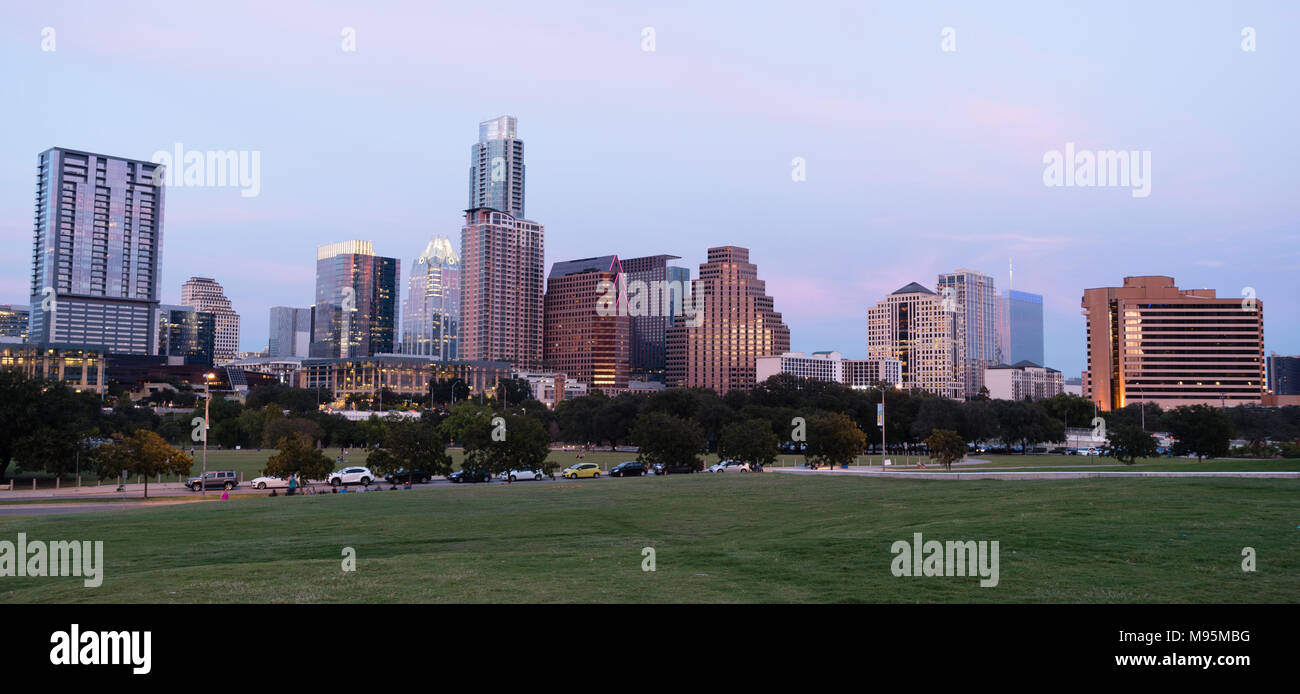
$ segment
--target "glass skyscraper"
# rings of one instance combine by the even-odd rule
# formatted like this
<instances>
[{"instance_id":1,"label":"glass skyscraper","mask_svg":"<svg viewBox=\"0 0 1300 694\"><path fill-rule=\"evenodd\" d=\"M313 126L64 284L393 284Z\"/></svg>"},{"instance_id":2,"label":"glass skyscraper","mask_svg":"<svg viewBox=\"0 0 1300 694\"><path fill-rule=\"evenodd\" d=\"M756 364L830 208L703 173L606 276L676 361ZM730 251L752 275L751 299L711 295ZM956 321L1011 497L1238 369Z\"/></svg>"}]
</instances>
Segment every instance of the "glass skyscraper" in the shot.
<instances>
[{"instance_id":1,"label":"glass skyscraper","mask_svg":"<svg viewBox=\"0 0 1300 694\"><path fill-rule=\"evenodd\" d=\"M163 177L154 175L160 164L54 147L39 154L31 285L30 339L35 342L101 346L110 353L149 355L156 352L155 318L158 310L164 199Z\"/></svg>"},{"instance_id":2,"label":"glass skyscraper","mask_svg":"<svg viewBox=\"0 0 1300 694\"><path fill-rule=\"evenodd\" d=\"M408 282L407 297L403 303L401 353L411 355L432 356L444 361L457 359L461 292L461 261L448 238L437 236L431 240L424 251L415 261Z\"/></svg>"},{"instance_id":3,"label":"glass skyscraper","mask_svg":"<svg viewBox=\"0 0 1300 694\"><path fill-rule=\"evenodd\" d=\"M689 268L667 265L668 260L680 259L673 255L655 255L621 260L626 283L623 289L630 292L634 287L633 282L645 282L645 291L658 298L666 297L667 301L653 301L653 309L631 317L631 372L635 377L661 381L665 379L667 329L674 323L674 317L683 315L682 296L689 296L691 289Z\"/></svg>"},{"instance_id":4,"label":"glass skyscraper","mask_svg":"<svg viewBox=\"0 0 1300 694\"><path fill-rule=\"evenodd\" d=\"M1016 364L1025 360L1044 367L1043 296L1036 294L1009 289L999 300L998 364Z\"/></svg>"},{"instance_id":5,"label":"glass skyscraper","mask_svg":"<svg viewBox=\"0 0 1300 694\"><path fill-rule=\"evenodd\" d=\"M216 329L216 315L210 312L198 311L191 307L164 305L159 309L157 355L168 356L168 364L210 366L214 364Z\"/></svg>"},{"instance_id":6,"label":"glass skyscraper","mask_svg":"<svg viewBox=\"0 0 1300 694\"><path fill-rule=\"evenodd\" d=\"M372 243L368 241L347 241L318 247L314 331L310 357L337 358L366 356L394 352L396 311L397 279L401 271L398 259L374 256Z\"/></svg>"},{"instance_id":7,"label":"glass skyscraper","mask_svg":"<svg viewBox=\"0 0 1300 694\"><path fill-rule=\"evenodd\" d=\"M479 141L472 146L469 186L469 209L487 208L507 213L521 219L525 217L525 184L524 143L517 138L517 119L507 115L479 123Z\"/></svg>"}]
</instances>

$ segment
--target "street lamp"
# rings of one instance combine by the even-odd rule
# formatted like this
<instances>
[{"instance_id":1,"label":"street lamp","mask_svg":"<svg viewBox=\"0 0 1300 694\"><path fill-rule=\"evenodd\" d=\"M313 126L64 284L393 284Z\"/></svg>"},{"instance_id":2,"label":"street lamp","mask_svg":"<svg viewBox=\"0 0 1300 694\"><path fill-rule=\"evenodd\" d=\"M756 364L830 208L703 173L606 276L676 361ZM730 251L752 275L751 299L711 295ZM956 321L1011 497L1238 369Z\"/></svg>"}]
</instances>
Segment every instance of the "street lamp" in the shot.
<instances>
[{"instance_id":1,"label":"street lamp","mask_svg":"<svg viewBox=\"0 0 1300 694\"><path fill-rule=\"evenodd\" d=\"M216 377L215 373L209 372L204 374L206 396L205 401L204 431L203 436L202 469L202 473L200 479L201 497L206 499L206 464L207 444L209 428L209 421L211 394L211 383Z\"/></svg>"}]
</instances>

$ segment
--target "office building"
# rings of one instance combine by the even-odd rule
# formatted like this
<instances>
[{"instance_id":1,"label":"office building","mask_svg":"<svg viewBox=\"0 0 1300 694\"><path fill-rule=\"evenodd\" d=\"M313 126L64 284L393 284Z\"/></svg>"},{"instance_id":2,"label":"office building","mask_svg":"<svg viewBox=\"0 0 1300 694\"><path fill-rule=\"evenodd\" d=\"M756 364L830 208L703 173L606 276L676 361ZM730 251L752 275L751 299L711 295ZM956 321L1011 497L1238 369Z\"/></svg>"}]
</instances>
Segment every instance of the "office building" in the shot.
<instances>
[{"instance_id":1,"label":"office building","mask_svg":"<svg viewBox=\"0 0 1300 694\"><path fill-rule=\"evenodd\" d=\"M190 365L213 366L215 357L216 317L213 313L196 310L188 306L161 305L158 312L158 355L167 357L167 365Z\"/></svg>"},{"instance_id":2,"label":"office building","mask_svg":"<svg viewBox=\"0 0 1300 694\"><path fill-rule=\"evenodd\" d=\"M296 387L322 390L339 400L350 394L377 396L383 388L405 398L426 397L430 395L432 382L463 381L471 396L483 394L491 396L500 380L510 378L512 371L509 364L502 362L478 361L459 361L447 362L424 356L389 354L380 354L362 357L336 358L311 358L303 360L293 377Z\"/></svg>"},{"instance_id":3,"label":"office building","mask_svg":"<svg viewBox=\"0 0 1300 694\"><path fill-rule=\"evenodd\" d=\"M684 301L689 301L690 283L690 268L667 265L668 261L680 258L672 255L655 255L622 260L624 282L619 290L630 295L635 293L643 295L643 301L639 301L635 310L628 311L631 322L631 373L637 378L662 381L665 377L667 328L683 316Z\"/></svg>"},{"instance_id":4,"label":"office building","mask_svg":"<svg viewBox=\"0 0 1300 694\"><path fill-rule=\"evenodd\" d=\"M375 256L372 242L355 240L318 246L316 285L311 356L321 358L350 358L393 352L396 340L397 300L397 284L400 271L400 261L394 258Z\"/></svg>"},{"instance_id":5,"label":"office building","mask_svg":"<svg viewBox=\"0 0 1300 694\"><path fill-rule=\"evenodd\" d=\"M1013 400L1041 400L1066 392L1063 373L1025 360L1012 365L1005 364L988 367L985 374L985 382L990 399Z\"/></svg>"},{"instance_id":6,"label":"office building","mask_svg":"<svg viewBox=\"0 0 1300 694\"><path fill-rule=\"evenodd\" d=\"M773 298L766 293L765 281L758 279L757 266L750 262L748 249L735 246L722 246L708 249L706 262L699 266L699 279L692 283L690 320L675 321L667 330L666 351L667 384L671 387L692 387L709 388L721 395L733 389L749 390L757 383L756 362L758 357L784 354L790 350L790 332L780 313L775 311Z\"/></svg>"},{"instance_id":7,"label":"office building","mask_svg":"<svg viewBox=\"0 0 1300 694\"><path fill-rule=\"evenodd\" d=\"M107 380L105 376L106 368L104 351L79 345L48 343L8 344L0 343L0 369L8 369L16 371L29 379L49 379L62 381L78 392L91 392L102 395L105 391Z\"/></svg>"},{"instance_id":8,"label":"office building","mask_svg":"<svg viewBox=\"0 0 1300 694\"><path fill-rule=\"evenodd\" d=\"M967 390L959 350L960 341L954 311L948 310L940 296L920 284L913 282L897 290L868 310L868 354L870 359L891 359L900 362L900 386L910 390L922 390L945 397L961 399Z\"/></svg>"},{"instance_id":9,"label":"office building","mask_svg":"<svg viewBox=\"0 0 1300 694\"><path fill-rule=\"evenodd\" d=\"M589 394L588 384L570 379L564 372L544 372L516 371L512 377L528 382L533 398L545 405L549 409L554 409L556 405L565 400L582 397Z\"/></svg>"},{"instance_id":10,"label":"office building","mask_svg":"<svg viewBox=\"0 0 1300 694\"><path fill-rule=\"evenodd\" d=\"M801 352L789 352L779 355L758 357L756 361L756 377L759 384L776 375L782 374L809 379L839 383L855 388L865 388L876 387L880 382L898 385L901 381L901 363L895 359L844 359L839 351L819 351L808 355Z\"/></svg>"},{"instance_id":11,"label":"office building","mask_svg":"<svg viewBox=\"0 0 1300 694\"><path fill-rule=\"evenodd\" d=\"M609 255L555 263L548 277L544 305L544 339L543 362L547 369L565 373L569 379L587 384L592 389L627 388L630 360L630 318L619 311L617 301L606 301L602 308L602 297L610 297L617 289L622 268L617 256Z\"/></svg>"},{"instance_id":12,"label":"office building","mask_svg":"<svg viewBox=\"0 0 1300 694\"><path fill-rule=\"evenodd\" d=\"M400 352L404 354L431 356L444 360L458 359L458 339L461 293L461 262L449 239L439 236L433 238L413 264L408 281L407 295L402 308L402 335Z\"/></svg>"},{"instance_id":13,"label":"office building","mask_svg":"<svg viewBox=\"0 0 1300 694\"><path fill-rule=\"evenodd\" d=\"M458 333L460 358L466 360L508 361L518 369L533 370L541 368L543 347L544 285L544 229L542 225L493 209L480 208L467 211L465 224L462 230L461 252L462 262L461 319Z\"/></svg>"},{"instance_id":14,"label":"office building","mask_svg":"<svg viewBox=\"0 0 1300 694\"><path fill-rule=\"evenodd\" d=\"M506 115L480 123L478 142L472 146L469 182L469 196L468 209L487 208L507 213L518 219L525 218L525 183L524 144L517 136L517 121L515 117Z\"/></svg>"},{"instance_id":15,"label":"office building","mask_svg":"<svg viewBox=\"0 0 1300 694\"><path fill-rule=\"evenodd\" d=\"M54 147L39 154L32 267L29 336L32 342L86 345L116 353L151 355L156 347L155 317L159 301L164 198L163 177L154 175L160 164Z\"/></svg>"},{"instance_id":16,"label":"office building","mask_svg":"<svg viewBox=\"0 0 1300 694\"><path fill-rule=\"evenodd\" d=\"M1182 405L1203 404L1226 406L1259 403L1264 392L1263 303L1257 299L1251 304L1237 298L1219 298L1213 289L1179 290L1171 276L1136 276L1124 278L1123 286L1085 289L1081 303L1086 322L1087 367L1083 376L1083 394L1104 410L1120 409L1131 403L1154 402L1166 409Z\"/></svg>"},{"instance_id":17,"label":"office building","mask_svg":"<svg viewBox=\"0 0 1300 694\"><path fill-rule=\"evenodd\" d=\"M240 326L240 316L232 310L231 302L224 294L222 286L212 278L192 277L182 285L181 304L199 311L214 314L216 324L214 363L218 365L233 361L238 357Z\"/></svg>"},{"instance_id":18,"label":"office building","mask_svg":"<svg viewBox=\"0 0 1300 694\"><path fill-rule=\"evenodd\" d=\"M270 309L268 346L266 356L271 358L292 357L306 357L310 355L310 345L312 337L312 309L277 306ZM246 357L240 354L241 359Z\"/></svg>"},{"instance_id":19,"label":"office building","mask_svg":"<svg viewBox=\"0 0 1300 694\"><path fill-rule=\"evenodd\" d=\"M11 338L19 342L27 342L30 317L30 307L25 305L0 305L0 338Z\"/></svg>"},{"instance_id":20,"label":"office building","mask_svg":"<svg viewBox=\"0 0 1300 694\"><path fill-rule=\"evenodd\" d=\"M945 309L953 313L957 340L956 355L963 382L964 395L969 398L978 395L983 383L983 370L997 363L996 359L998 299L991 276L972 270L961 268L949 273L941 273L938 277L938 294Z\"/></svg>"},{"instance_id":21,"label":"office building","mask_svg":"<svg viewBox=\"0 0 1300 694\"><path fill-rule=\"evenodd\" d=\"M1267 358L1267 366L1268 392L1274 395L1287 396L1300 395L1300 356L1283 356L1273 352Z\"/></svg>"}]
</instances>

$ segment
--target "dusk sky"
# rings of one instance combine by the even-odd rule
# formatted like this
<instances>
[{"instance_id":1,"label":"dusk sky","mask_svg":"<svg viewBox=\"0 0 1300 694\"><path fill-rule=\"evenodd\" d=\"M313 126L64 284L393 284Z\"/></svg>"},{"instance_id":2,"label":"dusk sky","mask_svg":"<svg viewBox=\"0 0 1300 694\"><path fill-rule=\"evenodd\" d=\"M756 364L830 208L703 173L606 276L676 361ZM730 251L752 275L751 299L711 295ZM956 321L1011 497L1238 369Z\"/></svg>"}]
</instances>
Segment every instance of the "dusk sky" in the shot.
<instances>
[{"instance_id":1,"label":"dusk sky","mask_svg":"<svg viewBox=\"0 0 1300 694\"><path fill-rule=\"evenodd\" d=\"M695 274L708 246L746 245L801 351L837 349L850 357L866 357L866 308L912 280L934 289L937 273L965 266L991 274L1002 291L1014 261L1014 288L1044 294L1047 365L1076 377L1084 365L1083 288L1119 285L1125 275L1172 274L1181 288L1212 288L1231 298L1251 287L1264 304L1266 351L1300 354L1300 145L1300 4L1292 2L927 3L800 2L797 14L757 2L200 2L196 3L7 2L0 12L0 94L6 107L0 153L0 303L28 304L37 153L58 146L147 160L158 150L246 150L260 155L260 192L243 198L238 187L169 188L166 195L162 301L174 304L191 274L217 278L242 316L241 350L264 349L270 305L311 306L317 245L347 239L373 239L377 253L401 259L403 275L433 234L449 236L459 248L470 154L480 120L515 115L526 148L528 217L546 226L547 263L604 254L676 254ZM1043 156L1069 143L1077 150L1150 152L1150 195L1136 198L1131 187L1048 187ZM793 159L805 161L806 181L792 181ZM354 30L356 51L344 50L346 29ZM1247 27L1256 50L1242 50Z\"/></svg>"}]
</instances>

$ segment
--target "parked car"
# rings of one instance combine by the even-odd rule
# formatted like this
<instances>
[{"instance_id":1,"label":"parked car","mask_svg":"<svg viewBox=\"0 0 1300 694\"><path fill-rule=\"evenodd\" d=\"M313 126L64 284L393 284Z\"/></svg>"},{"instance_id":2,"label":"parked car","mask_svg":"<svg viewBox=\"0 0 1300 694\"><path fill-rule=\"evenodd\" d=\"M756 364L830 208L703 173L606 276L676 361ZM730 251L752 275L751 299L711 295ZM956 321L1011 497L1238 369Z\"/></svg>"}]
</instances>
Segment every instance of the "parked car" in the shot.
<instances>
[{"instance_id":1,"label":"parked car","mask_svg":"<svg viewBox=\"0 0 1300 694\"><path fill-rule=\"evenodd\" d=\"M388 474L384 476L385 481L394 484L405 484L408 480L416 483L428 483L431 479L430 473L419 469L409 472L403 468Z\"/></svg>"},{"instance_id":2,"label":"parked car","mask_svg":"<svg viewBox=\"0 0 1300 694\"><path fill-rule=\"evenodd\" d=\"M643 463L636 461L625 461L610 468L608 472L610 477L641 476L646 474L646 469Z\"/></svg>"},{"instance_id":3,"label":"parked car","mask_svg":"<svg viewBox=\"0 0 1300 694\"><path fill-rule=\"evenodd\" d=\"M1097 448L1091 447L1086 450L1081 450L1080 453L1081 455L1090 456L1097 456L1101 455Z\"/></svg>"},{"instance_id":4,"label":"parked car","mask_svg":"<svg viewBox=\"0 0 1300 694\"><path fill-rule=\"evenodd\" d=\"M733 460L726 460L715 464L709 467L709 471L714 473L725 472L729 470L747 472L749 471L748 465L742 462Z\"/></svg>"},{"instance_id":5,"label":"parked car","mask_svg":"<svg viewBox=\"0 0 1300 694\"><path fill-rule=\"evenodd\" d=\"M205 488L210 489L220 488L228 490L238 486L238 476L236 472L231 470L207 471L202 477L193 477L188 479L186 484L195 492L201 491Z\"/></svg>"},{"instance_id":6,"label":"parked car","mask_svg":"<svg viewBox=\"0 0 1300 694\"><path fill-rule=\"evenodd\" d=\"M332 486L337 487L341 485L356 484L360 484L367 487L375 478L374 474L366 467L348 467L332 473L327 477L326 482Z\"/></svg>"},{"instance_id":7,"label":"parked car","mask_svg":"<svg viewBox=\"0 0 1300 694\"><path fill-rule=\"evenodd\" d=\"M272 488L287 488L289 479L274 475L269 475L253 479L250 484L253 488L261 490Z\"/></svg>"},{"instance_id":8,"label":"parked car","mask_svg":"<svg viewBox=\"0 0 1300 694\"><path fill-rule=\"evenodd\" d=\"M577 463L570 466L563 471L562 476L567 479L592 478L598 478L600 475L600 469L598 465L594 463Z\"/></svg>"},{"instance_id":9,"label":"parked car","mask_svg":"<svg viewBox=\"0 0 1300 694\"><path fill-rule=\"evenodd\" d=\"M483 470L460 470L450 474L447 478L450 482L457 483L485 483L490 482L491 476L490 472Z\"/></svg>"},{"instance_id":10,"label":"parked car","mask_svg":"<svg viewBox=\"0 0 1300 694\"><path fill-rule=\"evenodd\" d=\"M529 469L517 470L513 469L506 472L499 473L498 478L504 481L535 480L541 480L547 477L544 473L538 470Z\"/></svg>"},{"instance_id":11,"label":"parked car","mask_svg":"<svg viewBox=\"0 0 1300 694\"><path fill-rule=\"evenodd\" d=\"M694 473L700 471L694 463L659 463L654 465L654 473L657 475Z\"/></svg>"}]
</instances>

